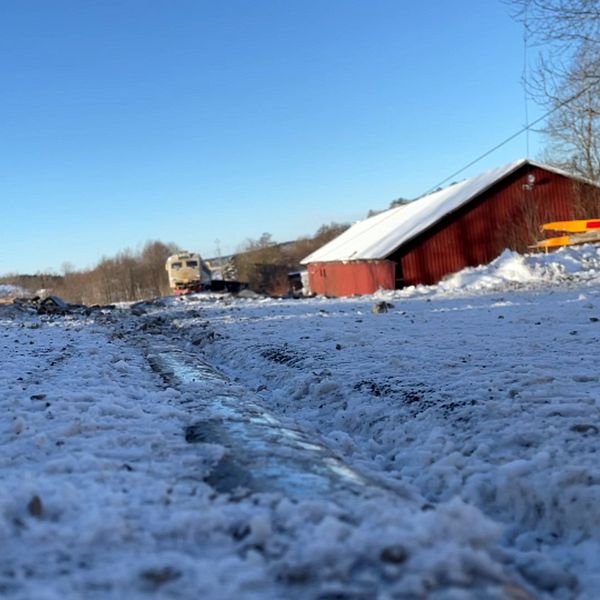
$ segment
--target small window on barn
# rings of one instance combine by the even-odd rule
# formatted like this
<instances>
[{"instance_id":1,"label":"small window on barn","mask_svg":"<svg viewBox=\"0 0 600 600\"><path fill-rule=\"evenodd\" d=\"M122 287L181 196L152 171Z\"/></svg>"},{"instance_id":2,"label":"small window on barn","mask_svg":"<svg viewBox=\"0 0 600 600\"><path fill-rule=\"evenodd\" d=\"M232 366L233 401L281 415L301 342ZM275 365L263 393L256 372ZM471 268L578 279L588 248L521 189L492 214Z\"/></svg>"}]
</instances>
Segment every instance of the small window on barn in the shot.
<instances>
[{"instance_id":1,"label":"small window on barn","mask_svg":"<svg viewBox=\"0 0 600 600\"><path fill-rule=\"evenodd\" d=\"M174 270L178 270L182 268L182 266L183 266L181 262L174 262L173 264L172 262L171 269Z\"/></svg>"},{"instance_id":2,"label":"small window on barn","mask_svg":"<svg viewBox=\"0 0 600 600\"><path fill-rule=\"evenodd\" d=\"M192 260L186 262L186 266L192 268L197 268L198 266L198 261Z\"/></svg>"}]
</instances>

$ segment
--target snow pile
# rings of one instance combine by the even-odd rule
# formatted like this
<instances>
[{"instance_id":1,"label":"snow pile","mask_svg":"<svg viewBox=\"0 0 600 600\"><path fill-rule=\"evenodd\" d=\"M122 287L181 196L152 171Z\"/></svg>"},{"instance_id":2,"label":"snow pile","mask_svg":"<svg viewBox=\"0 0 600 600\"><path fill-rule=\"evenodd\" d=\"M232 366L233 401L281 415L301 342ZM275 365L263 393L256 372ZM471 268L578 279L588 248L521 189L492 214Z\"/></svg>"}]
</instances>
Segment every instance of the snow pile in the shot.
<instances>
[{"instance_id":1,"label":"snow pile","mask_svg":"<svg viewBox=\"0 0 600 600\"><path fill-rule=\"evenodd\" d=\"M499 289L517 284L531 284L554 281L564 277L564 269L561 263L556 261L548 262L538 260L538 256L523 256L512 251L506 250L489 265L466 269L449 277L439 285L439 292L454 291L470 292L494 289Z\"/></svg>"},{"instance_id":2,"label":"snow pile","mask_svg":"<svg viewBox=\"0 0 600 600\"><path fill-rule=\"evenodd\" d=\"M14 298L25 294L24 290L17 286L6 284L0 284L0 300L5 299Z\"/></svg>"},{"instance_id":3,"label":"snow pile","mask_svg":"<svg viewBox=\"0 0 600 600\"><path fill-rule=\"evenodd\" d=\"M474 293L515 288L522 288L555 285L594 283L600 281L600 245L584 245L576 247L566 247L552 253L537 253L522 255L514 251L506 250L497 258L488 265L467 268L446 278L435 286L417 286L394 292L391 296L404 297L435 294L446 295L469 295Z\"/></svg>"}]
</instances>

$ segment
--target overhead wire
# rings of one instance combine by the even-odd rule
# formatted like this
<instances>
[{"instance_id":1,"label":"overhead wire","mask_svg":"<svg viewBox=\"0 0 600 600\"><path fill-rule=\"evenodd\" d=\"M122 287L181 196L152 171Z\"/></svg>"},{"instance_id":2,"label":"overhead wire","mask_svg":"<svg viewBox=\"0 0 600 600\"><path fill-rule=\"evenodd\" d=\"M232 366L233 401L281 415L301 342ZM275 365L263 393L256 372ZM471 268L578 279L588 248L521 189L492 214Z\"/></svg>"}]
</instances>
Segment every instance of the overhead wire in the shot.
<instances>
[{"instance_id":1,"label":"overhead wire","mask_svg":"<svg viewBox=\"0 0 600 600\"><path fill-rule=\"evenodd\" d=\"M561 102L538 118L525 126L473 160L432 187L419 197L427 195L438 189L444 184L488 156L517 137L530 130L536 125L558 110L577 99L594 86L600 83L600 78L598 78L572 96Z\"/></svg>"},{"instance_id":2,"label":"overhead wire","mask_svg":"<svg viewBox=\"0 0 600 600\"><path fill-rule=\"evenodd\" d=\"M529 126L528 93L528 45L529 37L528 22L529 0L526 0L524 9L523 30L523 61L522 80L524 99L525 125L527 127ZM529 158L530 151L529 144L529 128L527 128L526 134L526 158Z\"/></svg>"},{"instance_id":3,"label":"overhead wire","mask_svg":"<svg viewBox=\"0 0 600 600\"><path fill-rule=\"evenodd\" d=\"M448 181L491 154L520 135L529 130L555 112L578 98L594 86L600 83L600 77L599 77L570 97L561 102L538 118L532 122L527 124L519 130L473 160L463 167L444 179L417 198L420 198L438 190L442 185ZM374 223L363 231L361 231L361 235L376 227L379 223ZM390 211L384 211L382 220L386 220L392 216ZM345 240L344 245L350 244L353 240Z\"/></svg>"}]
</instances>

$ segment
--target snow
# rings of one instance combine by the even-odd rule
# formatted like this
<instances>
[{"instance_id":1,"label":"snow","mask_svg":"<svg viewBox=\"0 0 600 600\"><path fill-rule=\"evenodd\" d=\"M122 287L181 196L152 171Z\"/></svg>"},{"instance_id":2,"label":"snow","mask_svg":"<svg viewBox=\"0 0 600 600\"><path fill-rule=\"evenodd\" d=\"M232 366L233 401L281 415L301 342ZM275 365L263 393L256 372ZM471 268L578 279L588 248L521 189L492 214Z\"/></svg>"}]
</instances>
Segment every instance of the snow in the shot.
<instances>
[{"instance_id":1,"label":"snow","mask_svg":"<svg viewBox=\"0 0 600 600\"><path fill-rule=\"evenodd\" d=\"M13 298L23 294L25 292L17 286L6 284L0 284L0 300L8 298Z\"/></svg>"},{"instance_id":2,"label":"snow","mask_svg":"<svg viewBox=\"0 0 600 600\"><path fill-rule=\"evenodd\" d=\"M361 298L282 300L201 294L138 305L135 315L126 306L90 315L42 316L7 305L0 307L0 402L5 416L0 427L0 595L5 598L370 598L597 598L600 543L600 471L597 460L600 413L596 352L600 338L600 248L590 245L523 257L507 251L489 266L465 270L430 288L418 287ZM333 458L339 471L359 474L353 485L302 487L302 473L335 478L317 465ZM280 486L269 478L269 456L280 456ZM250 483L237 485L231 463L251 472ZM172 372L156 370L160 355L174 360ZM384 299L392 308L376 315L371 307Z\"/></svg>"},{"instance_id":3,"label":"snow","mask_svg":"<svg viewBox=\"0 0 600 600\"><path fill-rule=\"evenodd\" d=\"M403 296L416 293L435 294L470 294L483 291L501 290L510 287L519 287L546 286L550 283L557 285L569 285L600 281L600 250L598 246L589 244L582 246L565 247L554 253L522 255L507 249L496 259L488 265L467 268L446 278L436 286L419 286L407 288L399 294Z\"/></svg>"},{"instance_id":4,"label":"snow","mask_svg":"<svg viewBox=\"0 0 600 600\"><path fill-rule=\"evenodd\" d=\"M302 260L302 264L323 262L382 259L388 256L400 246L435 224L444 217L470 201L510 174L527 164L564 175L571 178L572 176L551 166L521 159L427 195L405 205L393 208L356 223L349 229Z\"/></svg>"}]
</instances>

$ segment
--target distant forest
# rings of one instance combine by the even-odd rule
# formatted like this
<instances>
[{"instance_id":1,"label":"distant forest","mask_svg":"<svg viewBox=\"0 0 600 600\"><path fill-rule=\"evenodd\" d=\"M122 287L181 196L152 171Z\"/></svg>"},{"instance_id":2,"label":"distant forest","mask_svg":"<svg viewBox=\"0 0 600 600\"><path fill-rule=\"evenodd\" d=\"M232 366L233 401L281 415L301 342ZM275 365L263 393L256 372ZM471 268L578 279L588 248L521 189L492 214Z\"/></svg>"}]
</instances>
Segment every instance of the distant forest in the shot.
<instances>
[{"instance_id":1,"label":"distant forest","mask_svg":"<svg viewBox=\"0 0 600 600\"><path fill-rule=\"evenodd\" d=\"M104 258L93 268L86 270L78 270L65 266L61 275L44 273L8 275L0 278L0 284L14 284L33 296L57 295L72 303L88 305L101 305L142 300L170 294L165 264L167 257L181 250L176 244L150 240L139 251L125 250L110 258ZM256 240L249 239L240 247L238 252L229 259L223 270L227 278L247 282L254 291L275 295L285 295L289 290L288 272L300 269L300 260L347 229L349 224L332 223L323 226L312 236L281 244L275 242L270 234L266 233Z\"/></svg>"}]
</instances>

